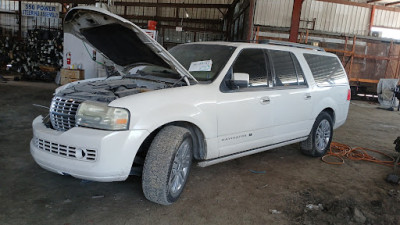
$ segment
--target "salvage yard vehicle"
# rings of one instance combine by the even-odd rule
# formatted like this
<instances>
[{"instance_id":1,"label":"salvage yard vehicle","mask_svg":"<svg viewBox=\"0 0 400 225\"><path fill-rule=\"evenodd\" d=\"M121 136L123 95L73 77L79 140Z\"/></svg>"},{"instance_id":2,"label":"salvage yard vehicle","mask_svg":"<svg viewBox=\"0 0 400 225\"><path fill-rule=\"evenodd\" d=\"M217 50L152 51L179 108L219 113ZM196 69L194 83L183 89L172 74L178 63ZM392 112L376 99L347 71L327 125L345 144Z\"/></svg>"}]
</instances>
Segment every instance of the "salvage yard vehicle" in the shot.
<instances>
[{"instance_id":1,"label":"salvage yard vehicle","mask_svg":"<svg viewBox=\"0 0 400 225\"><path fill-rule=\"evenodd\" d=\"M70 83L56 89L48 117L39 116L33 122L33 138L30 144L30 151L35 161L44 169L64 175L69 175L81 179L106 182L126 180L133 171L141 171L144 196L151 201L165 205L175 202L180 196L187 181L193 160L202 167L298 142L303 153L312 156L322 156L329 149L334 129L345 123L349 107L350 93L347 76L337 56L314 47L273 41L263 44L216 42L195 43L179 45L168 52L133 23L102 9L91 7L77 7L70 10L65 18L65 32L70 33L86 42L110 60L123 75L105 78L98 78Z\"/></svg>"}]
</instances>

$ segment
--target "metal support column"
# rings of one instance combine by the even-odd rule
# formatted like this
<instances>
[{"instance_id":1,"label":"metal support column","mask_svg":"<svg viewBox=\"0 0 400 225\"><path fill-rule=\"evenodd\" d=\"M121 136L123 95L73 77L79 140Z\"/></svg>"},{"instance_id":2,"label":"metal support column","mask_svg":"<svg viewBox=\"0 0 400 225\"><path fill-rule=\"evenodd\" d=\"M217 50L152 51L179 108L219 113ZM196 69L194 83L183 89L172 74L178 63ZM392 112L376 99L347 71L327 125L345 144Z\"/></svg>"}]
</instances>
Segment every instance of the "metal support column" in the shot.
<instances>
[{"instance_id":1,"label":"metal support column","mask_svg":"<svg viewBox=\"0 0 400 225\"><path fill-rule=\"evenodd\" d=\"M371 9L370 19L369 28L369 34L371 34L371 30L374 23L375 10L376 6L374 4Z\"/></svg>"},{"instance_id":2,"label":"metal support column","mask_svg":"<svg viewBox=\"0 0 400 225\"><path fill-rule=\"evenodd\" d=\"M290 34L289 41L292 42L297 42L298 36L299 27L300 23L300 18L302 5L304 0L295 0L293 6L292 18L291 23Z\"/></svg>"},{"instance_id":3,"label":"metal support column","mask_svg":"<svg viewBox=\"0 0 400 225\"><path fill-rule=\"evenodd\" d=\"M19 28L18 33L18 38L21 39L22 39L22 1L19 1L18 3L19 9L18 16L18 20L19 24L18 25Z\"/></svg>"},{"instance_id":4,"label":"metal support column","mask_svg":"<svg viewBox=\"0 0 400 225\"><path fill-rule=\"evenodd\" d=\"M252 35L253 37L253 26L254 14L255 4L255 0L250 0L249 12L248 23L248 28L247 41L251 42L253 38Z\"/></svg>"}]
</instances>

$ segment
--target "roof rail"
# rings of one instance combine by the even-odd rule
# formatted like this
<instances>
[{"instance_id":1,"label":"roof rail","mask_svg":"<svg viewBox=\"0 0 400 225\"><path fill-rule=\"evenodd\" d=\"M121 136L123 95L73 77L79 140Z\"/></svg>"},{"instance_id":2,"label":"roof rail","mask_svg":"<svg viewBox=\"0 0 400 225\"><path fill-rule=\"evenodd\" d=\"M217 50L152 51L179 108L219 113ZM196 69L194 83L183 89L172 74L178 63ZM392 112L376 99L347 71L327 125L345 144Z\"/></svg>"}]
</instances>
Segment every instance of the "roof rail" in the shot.
<instances>
[{"instance_id":1,"label":"roof rail","mask_svg":"<svg viewBox=\"0 0 400 225\"><path fill-rule=\"evenodd\" d=\"M323 48L315 46L303 44L295 43L291 42L281 41L272 40L266 39L268 40L261 40L260 39L259 44L268 44L284 46L293 47L301 48L306 49L310 49L318 51L322 51L325 52L325 50Z\"/></svg>"}]
</instances>

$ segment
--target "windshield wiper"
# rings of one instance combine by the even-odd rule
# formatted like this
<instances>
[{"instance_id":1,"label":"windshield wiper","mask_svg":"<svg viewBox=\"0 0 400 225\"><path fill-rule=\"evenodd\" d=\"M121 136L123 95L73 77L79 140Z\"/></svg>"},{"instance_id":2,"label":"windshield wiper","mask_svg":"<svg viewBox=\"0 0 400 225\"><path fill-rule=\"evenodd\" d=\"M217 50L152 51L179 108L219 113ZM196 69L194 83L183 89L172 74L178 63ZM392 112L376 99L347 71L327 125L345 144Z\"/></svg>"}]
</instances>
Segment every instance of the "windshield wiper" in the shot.
<instances>
[{"instance_id":1,"label":"windshield wiper","mask_svg":"<svg viewBox=\"0 0 400 225\"><path fill-rule=\"evenodd\" d=\"M180 75L177 73L166 70L154 70L150 72L158 73L171 74L176 75Z\"/></svg>"},{"instance_id":2,"label":"windshield wiper","mask_svg":"<svg viewBox=\"0 0 400 225\"><path fill-rule=\"evenodd\" d=\"M164 83L175 84L178 79L176 78L165 78L157 76L155 76L147 74L142 75L137 73L135 74L128 74L124 75L124 78L129 78L145 80L161 83Z\"/></svg>"}]
</instances>

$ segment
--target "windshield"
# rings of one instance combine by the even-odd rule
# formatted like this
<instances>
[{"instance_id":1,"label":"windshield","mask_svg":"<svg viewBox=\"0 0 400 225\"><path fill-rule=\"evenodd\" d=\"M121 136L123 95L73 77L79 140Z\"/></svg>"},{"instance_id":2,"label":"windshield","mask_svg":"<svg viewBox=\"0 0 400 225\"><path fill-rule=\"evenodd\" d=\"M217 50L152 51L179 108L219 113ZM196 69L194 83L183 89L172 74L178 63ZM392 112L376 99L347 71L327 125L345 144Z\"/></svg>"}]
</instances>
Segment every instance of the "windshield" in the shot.
<instances>
[{"instance_id":1,"label":"windshield","mask_svg":"<svg viewBox=\"0 0 400 225\"><path fill-rule=\"evenodd\" d=\"M202 44L185 44L183 45L179 45L169 50L170 54L176 58L179 62L183 66L199 81L213 81L225 65L233 53L236 47L220 45Z\"/></svg>"},{"instance_id":2,"label":"windshield","mask_svg":"<svg viewBox=\"0 0 400 225\"><path fill-rule=\"evenodd\" d=\"M181 76L176 72L168 68L164 67L162 67L150 64L146 64L148 65L139 65L130 69L129 74L132 75L140 75L142 76L149 75L166 78L175 79L181 79Z\"/></svg>"}]
</instances>

